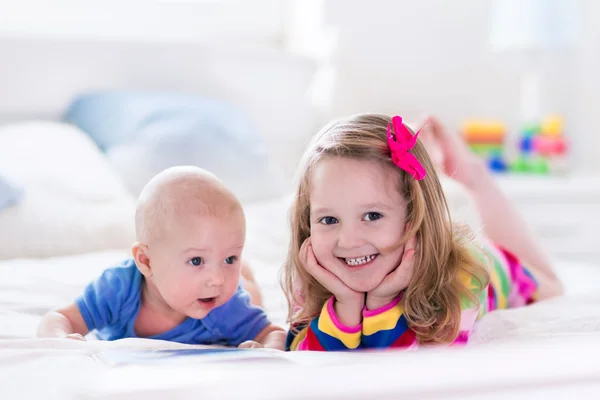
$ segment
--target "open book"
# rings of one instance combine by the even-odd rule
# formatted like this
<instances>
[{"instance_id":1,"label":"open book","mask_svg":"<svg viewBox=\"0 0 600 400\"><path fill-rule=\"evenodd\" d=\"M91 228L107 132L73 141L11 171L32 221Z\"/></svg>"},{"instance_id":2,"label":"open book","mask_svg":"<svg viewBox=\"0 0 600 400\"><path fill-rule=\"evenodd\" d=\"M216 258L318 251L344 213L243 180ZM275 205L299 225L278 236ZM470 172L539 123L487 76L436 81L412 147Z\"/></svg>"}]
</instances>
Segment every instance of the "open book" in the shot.
<instances>
[{"instance_id":1,"label":"open book","mask_svg":"<svg viewBox=\"0 0 600 400\"><path fill-rule=\"evenodd\" d=\"M191 348L187 349L161 349L157 350L139 349L132 350L124 349L105 350L95 354L95 358L108 366L113 367L155 364L159 364L165 366L174 365L172 366L193 365L208 363L252 362L257 361L263 362L268 361L288 363L293 363L287 353L279 351L266 349L211 348Z\"/></svg>"}]
</instances>

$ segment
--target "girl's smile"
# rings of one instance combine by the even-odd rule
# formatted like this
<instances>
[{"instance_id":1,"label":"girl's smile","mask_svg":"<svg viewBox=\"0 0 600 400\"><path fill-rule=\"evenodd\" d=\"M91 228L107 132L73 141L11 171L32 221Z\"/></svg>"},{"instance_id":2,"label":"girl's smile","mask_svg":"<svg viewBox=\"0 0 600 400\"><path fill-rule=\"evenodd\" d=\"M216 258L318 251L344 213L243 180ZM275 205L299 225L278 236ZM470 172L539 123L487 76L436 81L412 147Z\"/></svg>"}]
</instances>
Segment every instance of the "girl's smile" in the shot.
<instances>
[{"instance_id":1,"label":"girl's smile","mask_svg":"<svg viewBox=\"0 0 600 400\"><path fill-rule=\"evenodd\" d=\"M349 258L341 258L339 259L343 261L349 266L354 267L365 266L369 264L373 261L374 261L378 254L372 254L365 256L361 257Z\"/></svg>"}]
</instances>

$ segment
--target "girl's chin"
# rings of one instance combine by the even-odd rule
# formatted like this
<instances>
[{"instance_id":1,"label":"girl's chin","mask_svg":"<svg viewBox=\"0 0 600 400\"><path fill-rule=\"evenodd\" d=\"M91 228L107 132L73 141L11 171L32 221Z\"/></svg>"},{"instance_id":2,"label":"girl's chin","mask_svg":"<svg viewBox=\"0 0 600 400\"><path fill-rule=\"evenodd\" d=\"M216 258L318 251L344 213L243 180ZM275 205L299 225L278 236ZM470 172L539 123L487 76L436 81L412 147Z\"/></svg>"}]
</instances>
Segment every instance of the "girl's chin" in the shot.
<instances>
[{"instance_id":1,"label":"girl's chin","mask_svg":"<svg viewBox=\"0 0 600 400\"><path fill-rule=\"evenodd\" d=\"M361 281L359 282L344 282L348 287L357 292L362 293L367 293L375 289L379 285L380 281L371 281L369 282Z\"/></svg>"}]
</instances>

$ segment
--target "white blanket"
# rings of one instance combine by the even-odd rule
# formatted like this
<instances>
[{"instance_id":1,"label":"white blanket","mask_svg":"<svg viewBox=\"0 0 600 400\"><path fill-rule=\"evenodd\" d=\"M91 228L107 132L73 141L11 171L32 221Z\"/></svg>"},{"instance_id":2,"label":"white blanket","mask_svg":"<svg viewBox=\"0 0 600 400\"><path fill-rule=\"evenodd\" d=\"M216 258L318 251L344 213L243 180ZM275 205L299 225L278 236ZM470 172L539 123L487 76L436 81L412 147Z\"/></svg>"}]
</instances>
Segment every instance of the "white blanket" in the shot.
<instances>
[{"instance_id":1,"label":"white blanket","mask_svg":"<svg viewBox=\"0 0 600 400\"><path fill-rule=\"evenodd\" d=\"M462 382L448 366L451 362L468 372L473 363L499 358L499 365L491 361L487 379L500 385L514 383L518 375L506 355L520 354L521 373L531 358L538 363L526 368L540 368L540 357L563 357L560 369L539 372L540 382L548 382L557 370L573 379L599 372L590 362L563 359L582 349L582 343L600 349L600 267L566 262L556 263L570 293L566 297L520 309L492 313L480 322L470 347L448 355L447 351L420 352L416 355L395 352L374 354L285 354L292 364L275 355L270 359L257 359L203 363L182 362L179 369L171 363L147 365L143 367L110 367L103 355L105 350L190 348L182 345L150 340L127 340L112 342L32 339L42 315L51 308L71 302L87 282L95 277L105 268L129 256L129 251L125 249L58 258L6 260L0 262L0 339L0 382L0 398L29 398L62 399L75 394L90 398L108 398L113 394L130 398L164 398L164 393L190 395L190 388L205 394L202 398L237 398L243 389L245 398L281 398L296 392L295 398L364 395L378 385L382 396L404 393L422 394L431 389L431 381L420 377L431 377L432 369ZM245 257L250 260L264 295L267 310L276 323L285 323L285 303L277 281L280 264L286 251L287 239L285 216L287 201L274 201L247 207L248 241ZM389 379L390 363L399 368L408 362L412 367L401 372L412 376L410 380ZM436 387L446 393L451 382L444 377ZM223 378L240 380L240 385L225 385ZM265 382L278 395L265 395ZM361 378L350 379L358 369ZM300 372L305 378L296 378Z\"/></svg>"}]
</instances>

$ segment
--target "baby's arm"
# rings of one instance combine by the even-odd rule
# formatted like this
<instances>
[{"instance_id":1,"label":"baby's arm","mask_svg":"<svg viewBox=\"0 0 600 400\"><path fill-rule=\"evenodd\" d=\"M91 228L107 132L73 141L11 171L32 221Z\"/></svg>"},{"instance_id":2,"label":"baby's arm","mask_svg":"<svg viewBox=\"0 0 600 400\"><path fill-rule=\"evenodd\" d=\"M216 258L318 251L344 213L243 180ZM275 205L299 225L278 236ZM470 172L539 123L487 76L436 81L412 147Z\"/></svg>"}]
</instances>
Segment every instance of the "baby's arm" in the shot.
<instances>
[{"instance_id":1,"label":"baby's arm","mask_svg":"<svg viewBox=\"0 0 600 400\"><path fill-rule=\"evenodd\" d=\"M37 337L64 337L80 339L91 330L97 330L113 323L120 317L119 311L125 295L134 286L133 281L136 277L136 268L132 261L127 261L130 265L125 268L110 268L104 271L101 276L86 286L81 296L76 299L74 303L66 307L50 312L43 317L37 332ZM137 275L137 285L140 286L141 275Z\"/></svg>"},{"instance_id":2,"label":"baby's arm","mask_svg":"<svg viewBox=\"0 0 600 400\"><path fill-rule=\"evenodd\" d=\"M270 324L261 331L254 340L244 342L237 347L242 348L270 348L284 351L285 347L286 334L285 330L280 327L273 324Z\"/></svg>"},{"instance_id":3,"label":"baby's arm","mask_svg":"<svg viewBox=\"0 0 600 400\"><path fill-rule=\"evenodd\" d=\"M215 321L217 330L223 335L222 339L226 339L230 345L234 345L240 348L271 348L281 350L285 350L285 331L280 327L271 323L266 313L263 309L252 304L250 294L240 286L229 301L220 307L212 311L210 321Z\"/></svg>"},{"instance_id":4,"label":"baby's arm","mask_svg":"<svg viewBox=\"0 0 600 400\"><path fill-rule=\"evenodd\" d=\"M72 304L64 308L49 312L44 316L38 328L36 337L41 338L68 338L84 340L83 336L87 334L89 330L79 309L76 304Z\"/></svg>"}]
</instances>

